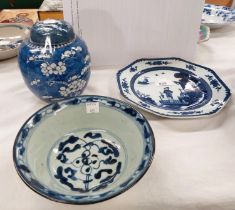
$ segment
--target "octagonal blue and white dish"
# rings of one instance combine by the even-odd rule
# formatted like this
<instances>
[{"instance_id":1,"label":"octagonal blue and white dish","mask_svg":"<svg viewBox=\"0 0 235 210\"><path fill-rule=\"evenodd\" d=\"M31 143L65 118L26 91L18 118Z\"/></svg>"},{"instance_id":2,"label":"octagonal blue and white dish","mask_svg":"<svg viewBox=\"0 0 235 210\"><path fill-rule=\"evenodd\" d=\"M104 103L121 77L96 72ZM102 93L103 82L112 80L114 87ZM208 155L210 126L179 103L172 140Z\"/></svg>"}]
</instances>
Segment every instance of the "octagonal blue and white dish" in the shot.
<instances>
[{"instance_id":1,"label":"octagonal blue and white dish","mask_svg":"<svg viewBox=\"0 0 235 210\"><path fill-rule=\"evenodd\" d=\"M212 29L220 28L224 26L228 25L234 22L235 22L235 10L231 8L223 6L221 6L210 4L205 4L203 12L202 23L207 25L208 26Z\"/></svg>"},{"instance_id":2,"label":"octagonal blue and white dish","mask_svg":"<svg viewBox=\"0 0 235 210\"><path fill-rule=\"evenodd\" d=\"M227 103L231 96L231 91L227 86L218 76L213 70L184 60L179 58L165 58L161 59L139 59L117 73L117 79L121 95L129 102L145 110L157 115L170 118L191 118L204 117L218 113Z\"/></svg>"},{"instance_id":3,"label":"octagonal blue and white dish","mask_svg":"<svg viewBox=\"0 0 235 210\"><path fill-rule=\"evenodd\" d=\"M137 183L144 175L150 166L155 152L155 142L153 133L149 124L143 115L129 105L121 101L111 98L100 96L82 96L74 98L68 99L45 107L34 114L26 121L20 130L16 138L13 150L13 157L16 169L19 175L22 179L32 190L45 197L54 201L71 204L90 204L107 200L116 196L127 190Z\"/></svg>"}]
</instances>

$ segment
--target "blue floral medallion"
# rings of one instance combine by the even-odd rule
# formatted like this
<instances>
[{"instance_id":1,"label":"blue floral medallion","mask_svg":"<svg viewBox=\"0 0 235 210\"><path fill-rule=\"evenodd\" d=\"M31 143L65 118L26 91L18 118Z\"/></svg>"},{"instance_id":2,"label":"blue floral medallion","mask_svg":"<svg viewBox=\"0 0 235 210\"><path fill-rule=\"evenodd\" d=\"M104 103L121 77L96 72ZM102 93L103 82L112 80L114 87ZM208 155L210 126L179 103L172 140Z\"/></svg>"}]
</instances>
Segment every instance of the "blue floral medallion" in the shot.
<instances>
[{"instance_id":1,"label":"blue floral medallion","mask_svg":"<svg viewBox=\"0 0 235 210\"><path fill-rule=\"evenodd\" d=\"M36 23L31 30L30 38L21 45L19 53L19 65L25 82L31 91L37 96L43 100L48 101L56 101L65 98L74 97L80 95L87 85L90 75L90 57L87 46L83 40L75 35L71 26L67 23L63 21L49 20Z\"/></svg>"},{"instance_id":2,"label":"blue floral medallion","mask_svg":"<svg viewBox=\"0 0 235 210\"><path fill-rule=\"evenodd\" d=\"M212 70L183 60L178 58L167 58L163 59L142 59L135 62L117 73L117 78L121 93L126 99L144 109L161 116L168 117L180 117L178 118L187 117L197 117L204 116L216 113L224 107L231 95L230 90ZM132 70L133 66L138 67L134 73ZM215 107L214 103L215 101L219 102Z\"/></svg>"},{"instance_id":3,"label":"blue floral medallion","mask_svg":"<svg viewBox=\"0 0 235 210\"><path fill-rule=\"evenodd\" d=\"M89 130L91 131L80 131L68 136L61 140L54 146L53 146L49 164L51 167L51 173L59 182L64 187L73 191L82 193L91 191L95 192L114 182L118 178L125 163L125 157L124 150L119 140L118 140L106 131Z\"/></svg>"}]
</instances>

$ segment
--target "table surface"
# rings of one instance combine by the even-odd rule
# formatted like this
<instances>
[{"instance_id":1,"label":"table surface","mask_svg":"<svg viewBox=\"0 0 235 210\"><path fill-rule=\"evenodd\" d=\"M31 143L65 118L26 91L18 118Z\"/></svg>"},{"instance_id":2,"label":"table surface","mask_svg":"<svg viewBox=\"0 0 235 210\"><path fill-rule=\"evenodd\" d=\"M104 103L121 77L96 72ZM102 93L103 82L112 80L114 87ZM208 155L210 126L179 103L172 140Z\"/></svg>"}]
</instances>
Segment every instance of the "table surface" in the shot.
<instances>
[{"instance_id":1,"label":"table surface","mask_svg":"<svg viewBox=\"0 0 235 210\"><path fill-rule=\"evenodd\" d=\"M100 209L104 210L109 209L125 209L129 210L134 209L184 210L194 210L198 209L209 210L230 210L235 209L235 102L234 97L219 115L201 119L184 120L166 119L143 112L152 126L156 139L156 156L149 170L139 183L125 193L111 200L93 205L83 206L73 206L52 202L38 195L29 189L21 180L15 170L12 158L12 149L16 134L21 126L28 117L46 104L35 97L27 88L24 83L17 65L17 58L0 62L0 93L1 97L0 112L0 209L8 210L34 210L38 209L49 210L77 209L86 210ZM214 69L235 93L235 24L213 32L210 40L198 46L195 62ZM116 83L115 76L117 69L97 69L92 71L92 77L84 94L95 94L121 98Z\"/></svg>"}]
</instances>

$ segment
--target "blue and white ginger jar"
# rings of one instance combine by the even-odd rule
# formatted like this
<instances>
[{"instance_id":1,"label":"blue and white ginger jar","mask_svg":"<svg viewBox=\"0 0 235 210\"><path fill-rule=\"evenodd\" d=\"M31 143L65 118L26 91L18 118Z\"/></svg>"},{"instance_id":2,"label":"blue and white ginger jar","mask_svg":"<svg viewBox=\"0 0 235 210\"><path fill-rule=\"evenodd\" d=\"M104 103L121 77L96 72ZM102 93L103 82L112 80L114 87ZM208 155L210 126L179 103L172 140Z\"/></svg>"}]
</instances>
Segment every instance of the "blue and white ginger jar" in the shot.
<instances>
[{"instance_id":1,"label":"blue and white ginger jar","mask_svg":"<svg viewBox=\"0 0 235 210\"><path fill-rule=\"evenodd\" d=\"M87 85L90 75L90 56L85 42L80 38L76 36L71 25L64 21L54 20L48 20L44 21L38 22L31 29L30 37L20 47L18 60L21 71L26 84L33 93L41 99L49 102L77 96L81 94Z\"/></svg>"}]
</instances>

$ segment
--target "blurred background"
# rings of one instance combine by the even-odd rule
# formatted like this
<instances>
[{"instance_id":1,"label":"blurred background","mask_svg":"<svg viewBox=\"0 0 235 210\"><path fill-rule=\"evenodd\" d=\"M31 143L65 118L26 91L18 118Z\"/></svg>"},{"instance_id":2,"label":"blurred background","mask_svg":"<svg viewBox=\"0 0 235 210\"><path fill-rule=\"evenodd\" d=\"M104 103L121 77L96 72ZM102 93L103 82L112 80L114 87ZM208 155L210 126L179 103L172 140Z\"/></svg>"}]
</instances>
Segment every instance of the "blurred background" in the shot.
<instances>
[{"instance_id":1,"label":"blurred background","mask_svg":"<svg viewBox=\"0 0 235 210\"><path fill-rule=\"evenodd\" d=\"M34 8L39 8L41 5L43 1L44 0L1 0L0 3L0 9L13 9Z\"/></svg>"},{"instance_id":2,"label":"blurred background","mask_svg":"<svg viewBox=\"0 0 235 210\"><path fill-rule=\"evenodd\" d=\"M40 7L43 2L43 0L1 0L0 3L0 9L14 9L31 8L36 8L36 9ZM221 5L230 6L235 5L235 0L206 0L206 3L216 4Z\"/></svg>"},{"instance_id":3,"label":"blurred background","mask_svg":"<svg viewBox=\"0 0 235 210\"><path fill-rule=\"evenodd\" d=\"M233 3L233 0L206 0L206 3L215 4L219 5L223 5L231 7Z\"/></svg>"}]
</instances>

